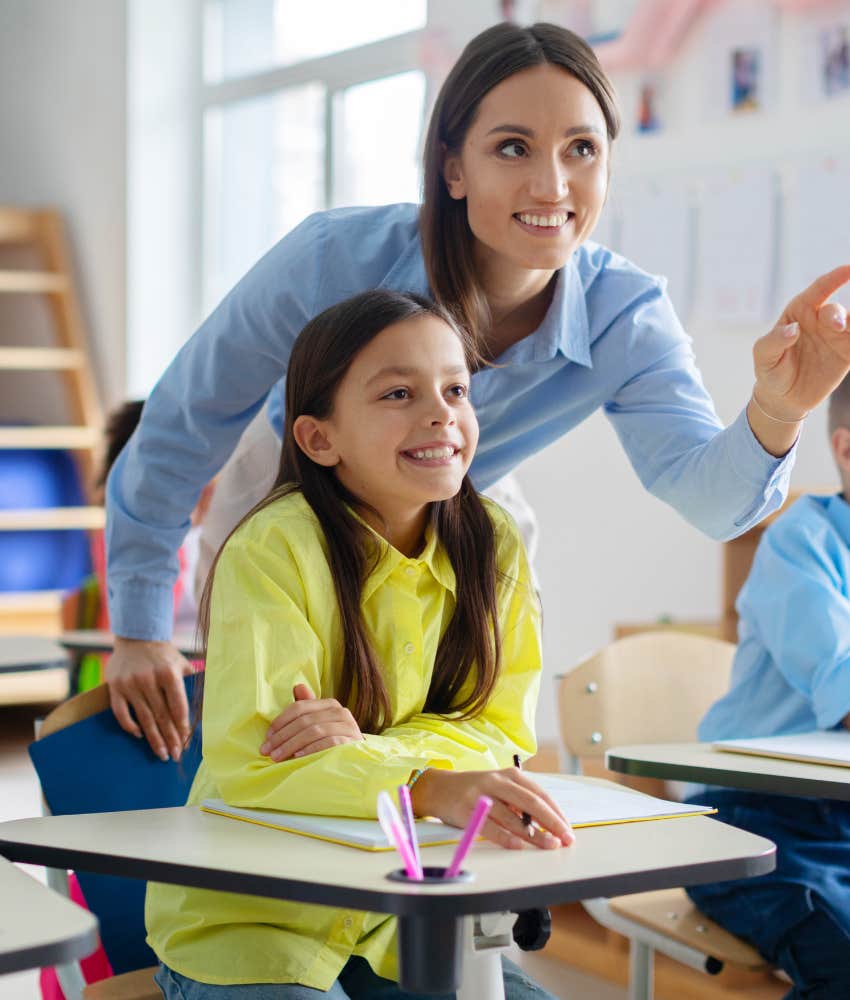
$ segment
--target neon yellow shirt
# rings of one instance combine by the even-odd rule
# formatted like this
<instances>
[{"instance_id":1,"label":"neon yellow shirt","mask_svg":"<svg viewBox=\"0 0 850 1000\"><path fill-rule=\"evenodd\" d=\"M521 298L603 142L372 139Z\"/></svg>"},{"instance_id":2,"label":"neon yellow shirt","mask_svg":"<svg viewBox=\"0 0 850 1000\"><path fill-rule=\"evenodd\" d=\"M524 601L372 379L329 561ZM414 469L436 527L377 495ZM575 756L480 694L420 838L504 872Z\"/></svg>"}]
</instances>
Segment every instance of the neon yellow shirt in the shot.
<instances>
[{"instance_id":1,"label":"neon yellow shirt","mask_svg":"<svg viewBox=\"0 0 850 1000\"><path fill-rule=\"evenodd\" d=\"M219 797L234 805L318 814L375 818L377 793L405 784L413 769L426 766L471 770L509 767L515 752L525 756L535 752L534 718L541 668L538 601L531 585L523 544L511 519L493 503L486 503L496 531L502 666L497 686L482 715L464 721L423 713L438 645L455 607L455 577L448 555L429 528L423 553L412 559L387 545L363 588L362 611L375 652L386 669L393 724L381 733L294 760L275 762L258 752L270 723L293 699L292 686L304 681L318 697L333 697L338 685L342 660L342 634L324 536L314 513L299 492L268 506L243 525L228 542L218 564L213 591L203 713L203 758L187 802ZM284 981L328 991L352 954L364 957L378 975L398 980L394 917L171 885L151 883L146 896L148 943L166 965L186 976L211 985Z\"/></svg>"}]
</instances>

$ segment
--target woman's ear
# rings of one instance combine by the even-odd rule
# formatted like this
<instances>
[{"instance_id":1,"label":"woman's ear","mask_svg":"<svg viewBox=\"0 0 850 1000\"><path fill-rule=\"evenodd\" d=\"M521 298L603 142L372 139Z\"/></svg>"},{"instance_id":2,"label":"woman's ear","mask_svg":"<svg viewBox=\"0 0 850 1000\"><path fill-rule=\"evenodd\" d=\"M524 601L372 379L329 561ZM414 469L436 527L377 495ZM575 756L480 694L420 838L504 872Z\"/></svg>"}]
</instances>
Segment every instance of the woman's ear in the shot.
<instances>
[{"instance_id":1,"label":"woman's ear","mask_svg":"<svg viewBox=\"0 0 850 1000\"><path fill-rule=\"evenodd\" d=\"M442 171L444 180L448 191L451 198L458 200L465 198L467 193L459 154L444 154Z\"/></svg>"},{"instance_id":2,"label":"woman's ear","mask_svg":"<svg viewBox=\"0 0 850 1000\"><path fill-rule=\"evenodd\" d=\"M338 465L339 456L328 435L325 422L311 416L301 415L293 423L292 432L297 444L304 454L317 464L327 467Z\"/></svg>"}]
</instances>

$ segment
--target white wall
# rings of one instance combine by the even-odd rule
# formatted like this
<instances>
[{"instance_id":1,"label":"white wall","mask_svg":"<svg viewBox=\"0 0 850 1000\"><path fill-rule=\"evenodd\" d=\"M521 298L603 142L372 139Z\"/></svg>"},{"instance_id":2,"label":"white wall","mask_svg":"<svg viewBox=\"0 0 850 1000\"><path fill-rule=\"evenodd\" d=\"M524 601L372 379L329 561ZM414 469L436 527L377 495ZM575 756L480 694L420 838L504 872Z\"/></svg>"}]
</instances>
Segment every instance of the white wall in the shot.
<instances>
[{"instance_id":1,"label":"white wall","mask_svg":"<svg viewBox=\"0 0 850 1000\"><path fill-rule=\"evenodd\" d=\"M714 619L720 614L720 548L643 490L605 419L599 413L574 432L524 464L518 475L540 519L542 542L538 564L544 598L544 629L547 676L538 716L540 738L553 739L557 731L549 678L611 639L613 623L654 620L663 615L687 619ZM638 177L703 171L707 166L799 160L809 155L850 150L850 99L846 96L814 105L802 98L801 50L808 22L805 15L783 12L779 17L778 105L772 110L737 119L704 120L699 111L706 71L706 43L737 3L713 12L694 32L664 78L672 98L668 130L657 135L638 137L629 126L636 78L625 76L614 79L624 106L625 129L615 151L614 184ZM746 403L752 384L751 343L771 325L767 322L759 328L734 332L690 326L700 367L722 418L730 423ZM826 439L825 414L813 413L805 430L793 479L794 488L832 487L836 481ZM817 240L817 220L812 220L812 238Z\"/></svg>"},{"instance_id":2,"label":"white wall","mask_svg":"<svg viewBox=\"0 0 850 1000\"><path fill-rule=\"evenodd\" d=\"M0 203L56 206L65 213L80 281L85 319L91 332L97 373L106 402L114 402L123 395L125 352L125 199L126 59L125 0L1 0L0 15Z\"/></svg>"}]
</instances>

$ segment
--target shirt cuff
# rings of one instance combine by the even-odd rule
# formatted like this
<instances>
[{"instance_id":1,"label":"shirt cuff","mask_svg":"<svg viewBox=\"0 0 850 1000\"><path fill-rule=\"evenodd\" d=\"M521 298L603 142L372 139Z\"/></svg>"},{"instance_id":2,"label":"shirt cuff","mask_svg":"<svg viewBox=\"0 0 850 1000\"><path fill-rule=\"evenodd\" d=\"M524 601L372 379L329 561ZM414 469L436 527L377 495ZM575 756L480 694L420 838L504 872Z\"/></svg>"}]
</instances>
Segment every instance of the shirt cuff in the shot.
<instances>
[{"instance_id":1,"label":"shirt cuff","mask_svg":"<svg viewBox=\"0 0 850 1000\"><path fill-rule=\"evenodd\" d=\"M128 582L108 587L110 627L114 635L131 639L151 641L169 641L172 635L174 612L174 591L171 585L157 585L141 582Z\"/></svg>"},{"instance_id":2,"label":"shirt cuff","mask_svg":"<svg viewBox=\"0 0 850 1000\"><path fill-rule=\"evenodd\" d=\"M780 507L785 500L789 489L791 472L794 465L799 437L787 454L778 459L765 450L750 427L746 406L726 432L727 451L732 468L740 478L761 490L756 504L734 523L739 532L743 532Z\"/></svg>"}]
</instances>

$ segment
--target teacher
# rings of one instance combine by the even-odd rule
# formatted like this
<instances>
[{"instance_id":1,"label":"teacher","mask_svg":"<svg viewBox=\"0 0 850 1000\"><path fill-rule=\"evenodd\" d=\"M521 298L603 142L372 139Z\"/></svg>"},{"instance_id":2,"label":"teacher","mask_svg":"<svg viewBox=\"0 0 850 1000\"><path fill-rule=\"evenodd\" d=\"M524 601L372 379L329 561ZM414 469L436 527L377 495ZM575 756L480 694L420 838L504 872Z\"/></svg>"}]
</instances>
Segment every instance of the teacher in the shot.
<instances>
[{"instance_id":1,"label":"teacher","mask_svg":"<svg viewBox=\"0 0 850 1000\"><path fill-rule=\"evenodd\" d=\"M602 407L612 423L642 484L710 536L721 540L743 532L783 503L801 423L850 368L850 333L844 308L826 300L850 278L850 265L833 270L790 301L773 329L754 343L754 388L735 422L724 428L701 381L690 345L665 291L665 283L598 245L588 242L606 199L619 118L612 87L587 43L568 30L547 23L524 28L503 22L470 41L440 90L429 125L424 156L423 204L333 210L312 215L271 249L233 289L178 354L152 393L137 431L115 464L107 486L108 591L115 650L106 670L113 710L123 729L146 737L158 755L177 757L189 723L181 677L192 669L170 642L177 553L199 494L232 452L243 430L268 400L268 420L281 436L283 380L292 343L305 323L331 304L374 286L419 292L441 302L470 333L479 356L470 391L480 425L480 444L470 472L478 488L485 488Z\"/></svg>"}]
</instances>

